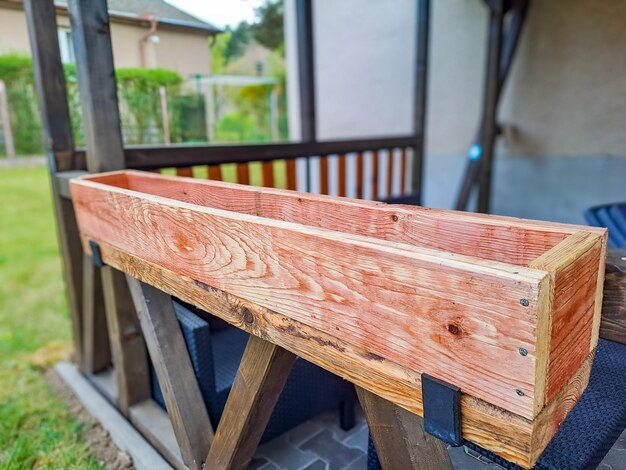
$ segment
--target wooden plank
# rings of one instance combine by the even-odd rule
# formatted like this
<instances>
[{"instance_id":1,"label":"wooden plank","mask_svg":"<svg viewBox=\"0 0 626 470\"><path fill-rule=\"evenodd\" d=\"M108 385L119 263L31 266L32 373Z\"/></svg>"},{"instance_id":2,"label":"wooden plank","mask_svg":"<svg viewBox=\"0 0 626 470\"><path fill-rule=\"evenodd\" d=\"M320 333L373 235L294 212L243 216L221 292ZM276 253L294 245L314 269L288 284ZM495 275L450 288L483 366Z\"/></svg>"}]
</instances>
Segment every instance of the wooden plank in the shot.
<instances>
[{"instance_id":1,"label":"wooden plank","mask_svg":"<svg viewBox=\"0 0 626 470\"><path fill-rule=\"evenodd\" d=\"M84 255L83 260L83 331L82 335L83 341L83 355L82 370L86 373L96 373L105 369L111 364L111 358L101 280L99 269L94 266L91 256Z\"/></svg>"},{"instance_id":2,"label":"wooden plank","mask_svg":"<svg viewBox=\"0 0 626 470\"><path fill-rule=\"evenodd\" d=\"M296 160L292 159L286 161L287 179L287 189L291 190L295 190L297 186L296 171Z\"/></svg>"},{"instance_id":3,"label":"wooden plank","mask_svg":"<svg viewBox=\"0 0 626 470\"><path fill-rule=\"evenodd\" d=\"M276 345L252 335L249 340L222 415L217 431L206 460L206 467L217 470L247 469L286 382L296 358L294 354Z\"/></svg>"},{"instance_id":4,"label":"wooden plank","mask_svg":"<svg viewBox=\"0 0 626 470\"><path fill-rule=\"evenodd\" d=\"M170 296L153 287L139 282L131 277L127 277L129 287L139 318L146 343L162 389L166 405L181 452L184 463L191 469L201 469L213 438L213 431L193 369L182 333L176 317Z\"/></svg>"},{"instance_id":5,"label":"wooden plank","mask_svg":"<svg viewBox=\"0 0 626 470\"><path fill-rule=\"evenodd\" d=\"M182 458L176 439L171 421L166 411L161 408L153 399L148 399L140 403L131 406L129 410L129 419L133 425L146 439L172 466L178 470L187 470Z\"/></svg>"},{"instance_id":6,"label":"wooden plank","mask_svg":"<svg viewBox=\"0 0 626 470\"><path fill-rule=\"evenodd\" d=\"M209 165L208 168L208 178L212 180L221 181L223 180L222 175L221 166L219 165Z\"/></svg>"},{"instance_id":7,"label":"wooden plank","mask_svg":"<svg viewBox=\"0 0 626 470\"><path fill-rule=\"evenodd\" d=\"M78 83L80 91L87 156L87 167L90 172L100 172L120 169L125 167L125 161L118 104L109 19L106 0L96 0L88 2L77 0L69 0L68 4Z\"/></svg>"},{"instance_id":8,"label":"wooden plank","mask_svg":"<svg viewBox=\"0 0 626 470\"><path fill-rule=\"evenodd\" d=\"M320 176L319 174L320 182L320 194L329 194L329 180L328 159L327 155L322 157L321 156L319 161L320 169Z\"/></svg>"},{"instance_id":9,"label":"wooden plank","mask_svg":"<svg viewBox=\"0 0 626 470\"><path fill-rule=\"evenodd\" d=\"M270 161L271 162L263 162L262 165L263 182L263 186L273 188L275 184L274 179L274 163Z\"/></svg>"},{"instance_id":10,"label":"wooden plank","mask_svg":"<svg viewBox=\"0 0 626 470\"><path fill-rule=\"evenodd\" d=\"M406 189L407 167L407 150L404 146L401 150L401 181L400 179L401 187L401 195L406 195Z\"/></svg>"},{"instance_id":11,"label":"wooden plank","mask_svg":"<svg viewBox=\"0 0 626 470\"><path fill-rule=\"evenodd\" d=\"M122 413L127 416L129 412L129 407L151 397L151 393L148 360L146 348L124 274L109 266L104 266L101 271L104 300L112 356L112 360L117 378L118 396L118 405Z\"/></svg>"},{"instance_id":12,"label":"wooden plank","mask_svg":"<svg viewBox=\"0 0 626 470\"><path fill-rule=\"evenodd\" d=\"M379 159L379 152L372 152L372 163L371 186L371 200L379 200L379 186L378 184L380 168Z\"/></svg>"},{"instance_id":13,"label":"wooden plank","mask_svg":"<svg viewBox=\"0 0 626 470\"><path fill-rule=\"evenodd\" d=\"M580 232L572 235L532 263L531 266L551 273L552 290L549 350L545 403L549 403L576 372L587 357L590 351L595 349L598 340L592 338L594 318L600 315L600 308L596 308L596 289L604 284L603 246L606 234Z\"/></svg>"},{"instance_id":14,"label":"wooden plank","mask_svg":"<svg viewBox=\"0 0 626 470\"><path fill-rule=\"evenodd\" d=\"M390 205L371 201L342 199L337 197L299 193L276 189L244 187L231 184L195 179L184 179L131 171L89 177L93 181L195 204L351 233L491 260L526 266L572 234L579 231L601 233L605 229L526 220L498 216L432 209L415 206Z\"/></svg>"},{"instance_id":15,"label":"wooden plank","mask_svg":"<svg viewBox=\"0 0 626 470\"><path fill-rule=\"evenodd\" d=\"M385 193L387 198L391 198L393 195L393 180L394 154L395 148L389 148L387 156L387 173L386 186Z\"/></svg>"},{"instance_id":16,"label":"wooden plank","mask_svg":"<svg viewBox=\"0 0 626 470\"><path fill-rule=\"evenodd\" d=\"M143 199L126 190L110 187L106 192L96 183L81 180L70 183L83 237L111 243L130 253L197 281L242 297L314 327L331 332L346 341L420 372L425 372L461 386L469 393L527 417L532 417L538 411L534 405L535 359L535 330L544 291L549 294L543 283L547 276L544 272L372 239L343 232L337 232L207 208L196 210L186 203L148 196ZM158 236L145 235L154 233L153 224L158 225ZM528 351L527 357L519 354L520 346ZM527 299L527 305L520 305L520 299Z\"/></svg>"},{"instance_id":17,"label":"wooden plank","mask_svg":"<svg viewBox=\"0 0 626 470\"><path fill-rule=\"evenodd\" d=\"M245 164L238 164L237 167L237 183L240 184L244 185L248 185L250 184L249 179L249 168L247 163L243 163Z\"/></svg>"},{"instance_id":18,"label":"wooden plank","mask_svg":"<svg viewBox=\"0 0 626 470\"><path fill-rule=\"evenodd\" d=\"M176 174L177 176L188 177L193 177L193 168L191 167L184 167L180 168L176 168Z\"/></svg>"},{"instance_id":19,"label":"wooden plank","mask_svg":"<svg viewBox=\"0 0 626 470\"><path fill-rule=\"evenodd\" d=\"M363 199L363 189L364 157L362 153L358 153L356 156L356 199Z\"/></svg>"},{"instance_id":20,"label":"wooden plank","mask_svg":"<svg viewBox=\"0 0 626 470\"><path fill-rule=\"evenodd\" d=\"M347 167L346 156L342 154L338 156L338 196L343 197L347 196Z\"/></svg>"},{"instance_id":21,"label":"wooden plank","mask_svg":"<svg viewBox=\"0 0 626 470\"><path fill-rule=\"evenodd\" d=\"M73 208L71 201L62 199L60 188L53 175L58 171L75 169L73 136L65 82L59 49L55 7L53 1L25 0L24 7L32 54L33 68L46 149L48 169L52 177L52 198L55 212L57 236L61 255L68 307L71 319L74 346L77 363L82 364L82 266L83 254ZM67 167L59 167L60 156L66 156Z\"/></svg>"},{"instance_id":22,"label":"wooden plank","mask_svg":"<svg viewBox=\"0 0 626 470\"><path fill-rule=\"evenodd\" d=\"M626 345L626 250L622 249L609 249L606 265L601 323L600 333L600 337Z\"/></svg>"},{"instance_id":23,"label":"wooden plank","mask_svg":"<svg viewBox=\"0 0 626 470\"><path fill-rule=\"evenodd\" d=\"M404 409L364 389L357 387L357 393L366 418L368 423L369 431L372 436L377 452L383 470L389 469L440 470L453 469L446 444L442 441L426 433L423 426L423 418Z\"/></svg>"},{"instance_id":24,"label":"wooden plank","mask_svg":"<svg viewBox=\"0 0 626 470\"><path fill-rule=\"evenodd\" d=\"M307 360L348 380L418 415L422 415L421 375L409 369L357 346L344 342L333 335L214 288L181 276L160 266L150 263L128 254L106 243L101 243L101 252L105 262L127 273L205 311L210 312L237 327L278 345ZM546 432L542 440L535 436L536 432L531 421L480 400L463 392L461 399L462 433L463 437L509 460L527 468L532 466L531 454L538 454L550 442ZM563 408L564 401L558 397L535 418L536 423L550 422L555 423L563 420L553 419L552 415ZM561 393L572 397L576 394L568 389L584 389L585 384L573 379Z\"/></svg>"}]
</instances>

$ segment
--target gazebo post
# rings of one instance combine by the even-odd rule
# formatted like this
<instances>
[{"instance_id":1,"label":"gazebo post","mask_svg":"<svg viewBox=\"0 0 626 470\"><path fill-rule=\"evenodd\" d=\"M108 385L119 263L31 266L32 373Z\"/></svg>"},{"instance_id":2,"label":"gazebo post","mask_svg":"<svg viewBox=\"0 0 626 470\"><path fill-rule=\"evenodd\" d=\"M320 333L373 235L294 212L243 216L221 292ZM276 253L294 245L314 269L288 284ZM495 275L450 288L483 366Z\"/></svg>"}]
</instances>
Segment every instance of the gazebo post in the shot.
<instances>
[{"instance_id":1,"label":"gazebo post","mask_svg":"<svg viewBox=\"0 0 626 470\"><path fill-rule=\"evenodd\" d=\"M82 250L72 202L68 199L62 197L61 181L58 177L64 172L75 170L74 144L65 81L58 42L56 16L53 0L25 0L24 5L29 34L36 86L40 105L42 125L45 136L45 144L47 163L51 181L53 203L55 211L57 231L69 310L72 323L76 360L80 365L83 359L82 334L82 305L83 301L82 286Z\"/></svg>"},{"instance_id":2,"label":"gazebo post","mask_svg":"<svg viewBox=\"0 0 626 470\"><path fill-rule=\"evenodd\" d=\"M81 98L86 146L86 158L88 172L97 172L119 170L125 168L125 161L117 94L107 1L97 0L87 2L71 0L68 5L71 24L79 89ZM118 391L117 400L123 413L127 414L130 406L150 397L150 389L146 348L140 330L123 274L111 268L99 266L95 268L94 288L84 293L86 300L92 295L99 295L97 289L104 289L102 297L107 309L98 308L95 302L86 303L84 326L96 325L95 329L84 332L85 341L98 344L111 343L112 360L116 371ZM95 373L105 368L109 361L100 355L99 360L85 362L94 365L84 372ZM97 352L102 349L92 344L85 344L85 350ZM106 323L108 328L96 327Z\"/></svg>"}]
</instances>

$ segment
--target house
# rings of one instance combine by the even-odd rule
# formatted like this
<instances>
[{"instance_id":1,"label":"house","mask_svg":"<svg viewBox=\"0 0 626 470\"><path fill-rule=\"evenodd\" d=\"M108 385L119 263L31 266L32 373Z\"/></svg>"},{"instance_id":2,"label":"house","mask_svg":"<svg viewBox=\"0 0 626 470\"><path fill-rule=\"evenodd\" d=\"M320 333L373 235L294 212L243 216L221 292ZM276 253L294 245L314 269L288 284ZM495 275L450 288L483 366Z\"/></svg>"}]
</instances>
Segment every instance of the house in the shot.
<instances>
[{"instance_id":1,"label":"house","mask_svg":"<svg viewBox=\"0 0 626 470\"><path fill-rule=\"evenodd\" d=\"M217 27L194 17L161 0L109 0L108 4L111 24L111 31L114 59L116 67L133 67L164 68L176 71L184 78L197 74L208 74L210 70L209 38L221 31ZM18 0L0 0L0 54L13 53L30 54L30 49L26 22L22 2ZM62 59L66 63L74 62L72 41L70 35L70 22L67 9L67 1L56 1L59 41Z\"/></svg>"}]
</instances>

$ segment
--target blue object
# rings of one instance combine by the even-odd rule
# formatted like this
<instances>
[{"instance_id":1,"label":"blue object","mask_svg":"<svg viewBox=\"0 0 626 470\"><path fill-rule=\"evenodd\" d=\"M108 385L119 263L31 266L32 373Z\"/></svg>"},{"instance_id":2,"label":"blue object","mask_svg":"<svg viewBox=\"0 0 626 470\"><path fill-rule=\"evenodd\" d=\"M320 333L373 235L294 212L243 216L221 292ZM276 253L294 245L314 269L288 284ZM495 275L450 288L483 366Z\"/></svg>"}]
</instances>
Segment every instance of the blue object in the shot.
<instances>
[{"instance_id":1,"label":"blue object","mask_svg":"<svg viewBox=\"0 0 626 470\"><path fill-rule=\"evenodd\" d=\"M579 401L570 413L551 442L540 457L535 468L539 470L584 470L596 467L626 427L626 345L600 339L594 360L589 384ZM521 468L471 443L466 443L467 446L509 470L517 470ZM370 438L368 457L368 470L379 470L380 465Z\"/></svg>"},{"instance_id":2,"label":"blue object","mask_svg":"<svg viewBox=\"0 0 626 470\"><path fill-rule=\"evenodd\" d=\"M214 428L219 422L249 337L247 333L215 317L208 315L204 318L174 300L174 309L185 339L190 357L209 416ZM352 384L298 357L260 442L266 442L307 420L325 411L335 408L340 409L342 427L349 430L354 424L354 407L356 395ZM165 402L153 367L151 375L153 398L165 410Z\"/></svg>"},{"instance_id":3,"label":"blue object","mask_svg":"<svg viewBox=\"0 0 626 470\"><path fill-rule=\"evenodd\" d=\"M603 227L608 228L608 246L612 248L626 248L626 203L615 203L591 207L584 212L584 217L587 223L592 226Z\"/></svg>"}]
</instances>

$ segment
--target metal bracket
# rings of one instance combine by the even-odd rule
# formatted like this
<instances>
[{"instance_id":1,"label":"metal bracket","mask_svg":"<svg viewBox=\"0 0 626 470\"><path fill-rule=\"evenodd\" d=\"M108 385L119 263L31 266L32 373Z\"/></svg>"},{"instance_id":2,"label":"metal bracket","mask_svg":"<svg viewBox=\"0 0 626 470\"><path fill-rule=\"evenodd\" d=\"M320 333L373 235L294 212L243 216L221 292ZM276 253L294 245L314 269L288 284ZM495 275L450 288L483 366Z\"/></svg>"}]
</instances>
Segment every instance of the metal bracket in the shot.
<instances>
[{"instance_id":1,"label":"metal bracket","mask_svg":"<svg viewBox=\"0 0 626 470\"><path fill-rule=\"evenodd\" d=\"M97 242L91 240L90 239L89 244L92 254L92 261L94 266L98 268L102 268L105 264L102 259L101 255L100 248Z\"/></svg>"},{"instance_id":2,"label":"metal bracket","mask_svg":"<svg viewBox=\"0 0 626 470\"><path fill-rule=\"evenodd\" d=\"M460 388L449 384L426 374L421 375L424 416L423 414L425 431L432 435L453 446L462 446L461 427L460 398Z\"/></svg>"}]
</instances>

